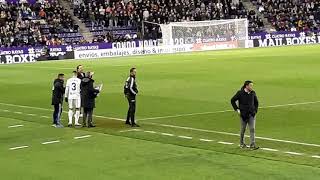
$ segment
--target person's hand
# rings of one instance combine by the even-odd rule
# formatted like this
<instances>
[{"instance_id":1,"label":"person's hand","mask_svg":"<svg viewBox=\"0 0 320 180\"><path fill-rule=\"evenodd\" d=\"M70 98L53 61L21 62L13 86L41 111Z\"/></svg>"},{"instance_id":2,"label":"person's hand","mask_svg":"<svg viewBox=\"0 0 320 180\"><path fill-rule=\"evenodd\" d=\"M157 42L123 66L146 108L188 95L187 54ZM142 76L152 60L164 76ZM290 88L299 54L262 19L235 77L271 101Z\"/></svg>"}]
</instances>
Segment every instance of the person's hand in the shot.
<instances>
[{"instance_id":1,"label":"person's hand","mask_svg":"<svg viewBox=\"0 0 320 180\"><path fill-rule=\"evenodd\" d=\"M240 109L237 109L237 113L240 114L241 114Z\"/></svg>"},{"instance_id":2,"label":"person's hand","mask_svg":"<svg viewBox=\"0 0 320 180\"><path fill-rule=\"evenodd\" d=\"M65 102L68 103L68 99L69 98L65 97Z\"/></svg>"}]
</instances>

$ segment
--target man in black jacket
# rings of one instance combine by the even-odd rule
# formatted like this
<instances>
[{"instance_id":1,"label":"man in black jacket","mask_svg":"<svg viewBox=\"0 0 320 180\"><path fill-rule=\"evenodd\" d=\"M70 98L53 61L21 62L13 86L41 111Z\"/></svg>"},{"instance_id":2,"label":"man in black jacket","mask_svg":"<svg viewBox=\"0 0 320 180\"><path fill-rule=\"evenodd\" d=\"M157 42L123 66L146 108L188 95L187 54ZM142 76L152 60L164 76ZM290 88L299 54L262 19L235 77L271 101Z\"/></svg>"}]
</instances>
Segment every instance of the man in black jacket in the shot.
<instances>
[{"instance_id":1,"label":"man in black jacket","mask_svg":"<svg viewBox=\"0 0 320 180\"><path fill-rule=\"evenodd\" d=\"M133 127L140 127L135 122L136 100L136 96L138 93L138 91L136 81L136 68L131 68L130 71L130 75L127 79L125 83L124 89L124 93L127 99L129 104L129 108L127 113L126 124L130 125Z\"/></svg>"},{"instance_id":2,"label":"man in black jacket","mask_svg":"<svg viewBox=\"0 0 320 180\"><path fill-rule=\"evenodd\" d=\"M58 78L54 80L52 91L52 105L54 106L53 119L53 126L56 127L63 127L60 121L60 119L62 111L63 96L65 91L64 82L64 74L58 74Z\"/></svg>"},{"instance_id":3,"label":"man in black jacket","mask_svg":"<svg viewBox=\"0 0 320 180\"><path fill-rule=\"evenodd\" d=\"M95 127L95 126L93 123L92 117L93 115L93 110L95 107L95 99L97 96L99 92L99 90L94 88L94 80L92 79L93 73L89 72L87 72L86 77L82 79L81 85L81 89L83 98L83 127L86 127L86 124L88 124L88 128ZM88 118L88 123L87 121Z\"/></svg>"},{"instance_id":4,"label":"man in black jacket","mask_svg":"<svg viewBox=\"0 0 320 180\"><path fill-rule=\"evenodd\" d=\"M82 65L78 65L76 68L77 74L77 78L82 79L85 77L85 73L83 71L83 66Z\"/></svg>"},{"instance_id":5,"label":"man in black jacket","mask_svg":"<svg viewBox=\"0 0 320 180\"><path fill-rule=\"evenodd\" d=\"M258 99L256 95L255 91L253 91L253 82L251 81L245 81L245 82L242 88L232 97L231 102L232 105L234 109L237 113L239 113L241 121L240 140L240 147L243 148L247 148L246 144L244 142L244 136L247 125L248 123L250 130L250 148L254 150L258 149L260 148L256 146L255 141L255 127L256 115L258 111L258 105L259 107ZM238 101L239 106L235 103Z\"/></svg>"},{"instance_id":6,"label":"man in black jacket","mask_svg":"<svg viewBox=\"0 0 320 180\"><path fill-rule=\"evenodd\" d=\"M76 68L77 74L77 78L81 80L86 76L83 69L83 65L78 65ZM80 92L81 94L81 101L80 116L78 117L83 117L83 113L82 115L83 109L83 99L82 92Z\"/></svg>"}]
</instances>

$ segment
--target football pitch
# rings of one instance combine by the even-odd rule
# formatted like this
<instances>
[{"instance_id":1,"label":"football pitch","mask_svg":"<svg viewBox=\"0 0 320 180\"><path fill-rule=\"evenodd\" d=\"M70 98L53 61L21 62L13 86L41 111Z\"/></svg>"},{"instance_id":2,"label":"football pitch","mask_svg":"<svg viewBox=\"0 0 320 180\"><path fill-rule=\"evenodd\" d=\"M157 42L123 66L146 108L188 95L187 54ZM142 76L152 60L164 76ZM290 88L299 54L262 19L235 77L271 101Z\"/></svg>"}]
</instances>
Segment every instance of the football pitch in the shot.
<instances>
[{"instance_id":1,"label":"football pitch","mask_svg":"<svg viewBox=\"0 0 320 180\"><path fill-rule=\"evenodd\" d=\"M256 179L320 179L320 63L320 46L297 46L293 47L249 49L203 52L179 54L112 58L80 61L76 60L39 62L32 64L0 65L0 177L4 180L32 179L72 180L89 179L93 180L112 179L137 179L155 180L172 179L176 180L229 179L251 178ZM51 94L52 82L58 73L65 73L67 79L78 64L84 65L85 71L95 71L94 79L97 84L104 83L104 89L96 101L95 118L96 128L51 128L52 119ZM257 117L256 128L257 143L261 148L255 151L239 148L239 139L240 119L230 106L230 99L242 85L245 80L253 80L255 90L259 99L260 107ZM137 99L137 118L140 128L132 128L125 126L123 121L126 116L127 102L123 94L123 86L131 67L136 67L139 92ZM62 123L67 125L67 114L63 112ZM64 103L64 112L68 106Z\"/></svg>"}]
</instances>

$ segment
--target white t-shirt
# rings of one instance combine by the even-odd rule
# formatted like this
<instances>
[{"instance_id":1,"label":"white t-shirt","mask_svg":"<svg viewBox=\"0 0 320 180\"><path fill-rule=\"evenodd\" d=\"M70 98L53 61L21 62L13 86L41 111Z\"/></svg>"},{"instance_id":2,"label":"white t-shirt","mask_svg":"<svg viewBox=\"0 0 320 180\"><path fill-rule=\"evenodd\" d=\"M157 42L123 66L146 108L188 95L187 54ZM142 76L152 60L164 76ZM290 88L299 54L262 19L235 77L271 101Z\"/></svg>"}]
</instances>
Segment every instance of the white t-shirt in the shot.
<instances>
[{"instance_id":1,"label":"white t-shirt","mask_svg":"<svg viewBox=\"0 0 320 180\"><path fill-rule=\"evenodd\" d=\"M66 84L65 97L68 97L68 99L80 99L81 95L80 97L80 88L81 80L76 77L71 77L73 78L68 79Z\"/></svg>"}]
</instances>

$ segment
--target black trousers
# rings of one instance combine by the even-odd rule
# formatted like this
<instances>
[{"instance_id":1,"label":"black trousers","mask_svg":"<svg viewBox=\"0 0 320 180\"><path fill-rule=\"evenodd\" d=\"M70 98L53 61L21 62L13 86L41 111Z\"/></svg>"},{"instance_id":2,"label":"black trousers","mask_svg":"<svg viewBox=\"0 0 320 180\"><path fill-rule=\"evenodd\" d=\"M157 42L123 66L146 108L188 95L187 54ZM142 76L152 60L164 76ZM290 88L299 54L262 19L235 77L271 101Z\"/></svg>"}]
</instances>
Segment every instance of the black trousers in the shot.
<instances>
[{"instance_id":1,"label":"black trousers","mask_svg":"<svg viewBox=\"0 0 320 180\"><path fill-rule=\"evenodd\" d=\"M93 125L93 117L92 119L93 115L93 108L83 108L83 125L85 126L87 123L90 127L90 125ZM88 123L87 121L88 119Z\"/></svg>"},{"instance_id":2,"label":"black trousers","mask_svg":"<svg viewBox=\"0 0 320 180\"><path fill-rule=\"evenodd\" d=\"M56 104L54 105L53 120L53 124L57 125L61 124L60 120L62 111L62 104Z\"/></svg>"},{"instance_id":3,"label":"black trousers","mask_svg":"<svg viewBox=\"0 0 320 180\"><path fill-rule=\"evenodd\" d=\"M134 96L127 96L129 107L127 114L126 124L127 123L131 123L132 125L135 124L135 119L136 103L136 97Z\"/></svg>"}]
</instances>

